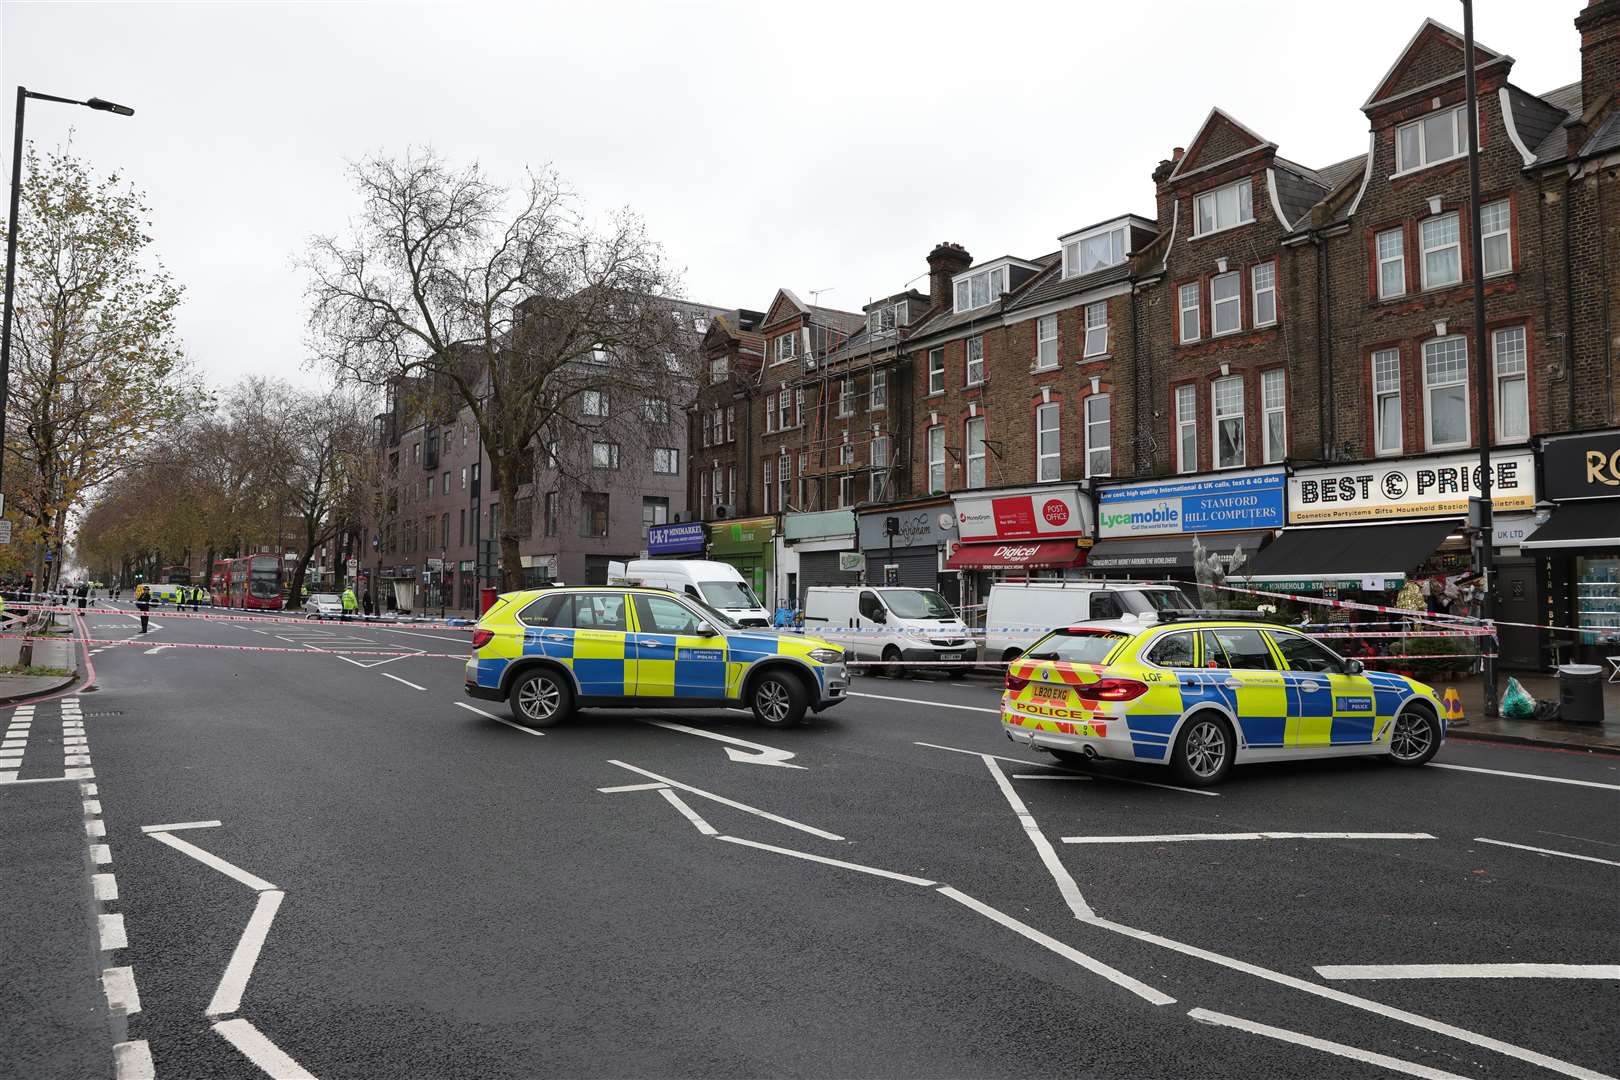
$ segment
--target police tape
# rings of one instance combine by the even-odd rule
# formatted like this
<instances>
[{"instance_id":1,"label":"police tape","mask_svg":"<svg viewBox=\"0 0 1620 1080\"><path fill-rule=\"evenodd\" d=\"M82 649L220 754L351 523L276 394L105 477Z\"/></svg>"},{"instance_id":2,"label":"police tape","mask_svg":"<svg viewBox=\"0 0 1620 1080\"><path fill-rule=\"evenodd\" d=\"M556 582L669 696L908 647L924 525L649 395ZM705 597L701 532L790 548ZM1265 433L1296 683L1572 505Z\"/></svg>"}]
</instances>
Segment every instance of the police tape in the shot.
<instances>
[{"instance_id":1,"label":"police tape","mask_svg":"<svg viewBox=\"0 0 1620 1080\"><path fill-rule=\"evenodd\" d=\"M286 653L310 656L326 655L347 656L448 658L466 661L470 657L465 653L452 654L409 651L338 649L310 646L303 648L164 641L147 637L104 639L76 636L68 638L30 634L12 634L0 633L0 639L13 639L25 641L69 641L83 645L140 647L149 650L158 649L193 649L244 652Z\"/></svg>"},{"instance_id":2,"label":"police tape","mask_svg":"<svg viewBox=\"0 0 1620 1080\"><path fill-rule=\"evenodd\" d=\"M253 622L293 626L334 625L383 629L392 628L406 628L469 631L475 628L471 625L461 625L435 620L384 621L374 617L357 616L348 618L289 615L263 615L244 612L240 614L227 611L193 612L155 608L145 612L111 607L80 609L73 605L38 607L28 609L61 614L103 614L134 618L144 615L169 620L180 619L221 622Z\"/></svg>"},{"instance_id":3,"label":"police tape","mask_svg":"<svg viewBox=\"0 0 1620 1080\"><path fill-rule=\"evenodd\" d=\"M1332 607L1347 610L1358 610L1401 615L1409 620L1444 625L1473 624L1488 627L1510 627L1547 630L1564 633L1583 634L1599 633L1606 628L1588 626L1584 627L1511 621L1495 619L1489 620L1473 616L1452 615L1381 605L1244 588L1236 586L1211 584L1206 587L1250 595L1281 599L1302 604Z\"/></svg>"}]
</instances>

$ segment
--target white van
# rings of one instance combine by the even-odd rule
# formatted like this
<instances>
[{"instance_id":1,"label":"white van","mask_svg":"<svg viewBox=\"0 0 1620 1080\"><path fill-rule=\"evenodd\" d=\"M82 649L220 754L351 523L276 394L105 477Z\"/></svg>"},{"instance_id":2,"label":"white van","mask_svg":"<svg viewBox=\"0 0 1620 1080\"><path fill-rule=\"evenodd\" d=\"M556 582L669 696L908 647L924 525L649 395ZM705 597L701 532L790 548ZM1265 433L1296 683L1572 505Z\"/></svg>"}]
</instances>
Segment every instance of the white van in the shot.
<instances>
[{"instance_id":1,"label":"white van","mask_svg":"<svg viewBox=\"0 0 1620 1080\"><path fill-rule=\"evenodd\" d=\"M805 632L843 646L847 654L860 659L890 661L977 661L977 649L967 629L950 605L934 590L894 587L814 587L807 588L804 610ZM966 674L967 666L952 665L944 669L955 679ZM908 669L896 666L889 671L902 678Z\"/></svg>"},{"instance_id":2,"label":"white van","mask_svg":"<svg viewBox=\"0 0 1620 1080\"><path fill-rule=\"evenodd\" d=\"M1190 610L1195 607L1180 588L1171 583L1156 583L1069 580L993 583L988 601L986 615L985 657L1008 662L1051 630L1084 622L1156 620L1158 611L1167 609Z\"/></svg>"},{"instance_id":3,"label":"white van","mask_svg":"<svg viewBox=\"0 0 1620 1080\"><path fill-rule=\"evenodd\" d=\"M640 559L609 563L609 582L666 589L698 599L745 627L763 627L771 625L772 617L738 570L727 563L704 560Z\"/></svg>"}]
</instances>

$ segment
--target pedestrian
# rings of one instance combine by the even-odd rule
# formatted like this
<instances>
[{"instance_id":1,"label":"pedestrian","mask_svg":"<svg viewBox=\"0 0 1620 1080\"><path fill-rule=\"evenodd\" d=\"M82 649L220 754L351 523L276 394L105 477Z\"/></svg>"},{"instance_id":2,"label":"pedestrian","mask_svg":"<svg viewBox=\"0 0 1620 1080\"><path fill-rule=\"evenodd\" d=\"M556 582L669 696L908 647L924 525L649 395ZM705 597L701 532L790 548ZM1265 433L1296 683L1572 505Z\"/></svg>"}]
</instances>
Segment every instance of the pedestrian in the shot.
<instances>
[{"instance_id":1,"label":"pedestrian","mask_svg":"<svg viewBox=\"0 0 1620 1080\"><path fill-rule=\"evenodd\" d=\"M200 612L203 595L203 590L200 585L192 587L192 610L195 612Z\"/></svg>"},{"instance_id":2,"label":"pedestrian","mask_svg":"<svg viewBox=\"0 0 1620 1080\"><path fill-rule=\"evenodd\" d=\"M352 587L345 587L341 597L342 614L345 619L350 619L354 617L358 606L357 599Z\"/></svg>"},{"instance_id":3,"label":"pedestrian","mask_svg":"<svg viewBox=\"0 0 1620 1080\"><path fill-rule=\"evenodd\" d=\"M90 589L87 581L81 581L75 590L78 608L81 614L85 612L87 605Z\"/></svg>"},{"instance_id":4,"label":"pedestrian","mask_svg":"<svg viewBox=\"0 0 1620 1080\"><path fill-rule=\"evenodd\" d=\"M372 595L368 587L362 592L362 609L365 616L369 618L374 614L374 608Z\"/></svg>"},{"instance_id":5,"label":"pedestrian","mask_svg":"<svg viewBox=\"0 0 1620 1080\"><path fill-rule=\"evenodd\" d=\"M135 603L140 615L140 634L146 634L148 630L150 603L150 587L143 583L136 586L134 594Z\"/></svg>"}]
</instances>

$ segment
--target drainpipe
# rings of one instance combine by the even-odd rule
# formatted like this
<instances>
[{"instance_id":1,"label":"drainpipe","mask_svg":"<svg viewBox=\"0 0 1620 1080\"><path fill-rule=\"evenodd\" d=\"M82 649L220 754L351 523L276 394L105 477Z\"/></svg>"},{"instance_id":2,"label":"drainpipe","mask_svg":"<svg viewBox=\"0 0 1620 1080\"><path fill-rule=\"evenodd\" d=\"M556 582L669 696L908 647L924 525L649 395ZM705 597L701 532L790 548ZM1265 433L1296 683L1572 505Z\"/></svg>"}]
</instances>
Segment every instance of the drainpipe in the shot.
<instances>
[{"instance_id":1,"label":"drainpipe","mask_svg":"<svg viewBox=\"0 0 1620 1080\"><path fill-rule=\"evenodd\" d=\"M1567 391L1567 413L1566 430L1576 430L1575 418L1577 398L1575 359L1575 295L1573 265L1573 213L1572 202L1578 192L1578 180L1571 176L1566 178L1566 190L1563 202L1563 234L1565 314L1564 350Z\"/></svg>"},{"instance_id":2,"label":"drainpipe","mask_svg":"<svg viewBox=\"0 0 1620 1080\"><path fill-rule=\"evenodd\" d=\"M1329 277L1329 260L1325 240L1320 232L1312 232L1312 241L1317 250L1318 298L1318 363L1321 458L1325 461L1336 460L1336 427L1332 404L1331 341L1332 333L1331 296Z\"/></svg>"}]
</instances>

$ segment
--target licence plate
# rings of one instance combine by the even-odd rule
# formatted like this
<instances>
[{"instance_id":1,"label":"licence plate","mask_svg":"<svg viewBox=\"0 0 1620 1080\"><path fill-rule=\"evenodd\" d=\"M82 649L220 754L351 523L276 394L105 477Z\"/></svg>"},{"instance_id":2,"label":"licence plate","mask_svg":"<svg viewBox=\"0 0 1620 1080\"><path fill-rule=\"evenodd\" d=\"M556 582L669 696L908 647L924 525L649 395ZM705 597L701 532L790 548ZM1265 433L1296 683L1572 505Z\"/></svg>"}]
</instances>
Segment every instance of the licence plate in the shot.
<instances>
[{"instance_id":1,"label":"licence plate","mask_svg":"<svg viewBox=\"0 0 1620 1080\"><path fill-rule=\"evenodd\" d=\"M938 658L943 661L957 661L963 659L962 653L941 653Z\"/></svg>"}]
</instances>

